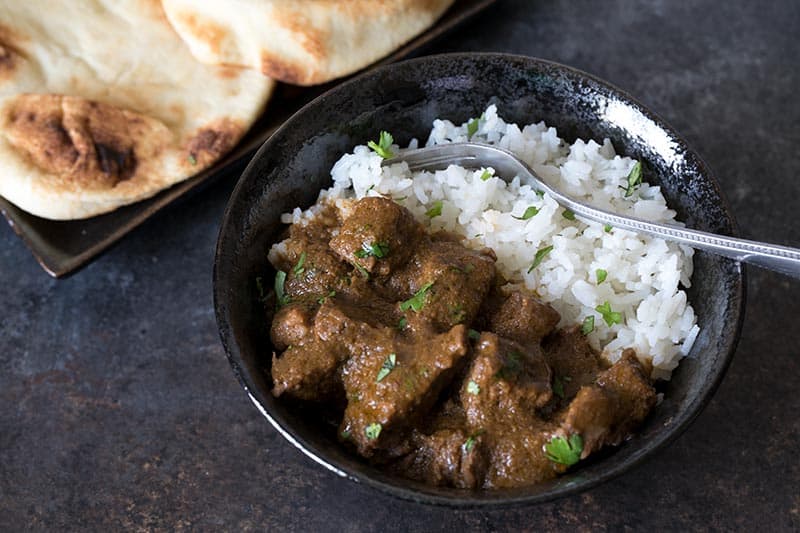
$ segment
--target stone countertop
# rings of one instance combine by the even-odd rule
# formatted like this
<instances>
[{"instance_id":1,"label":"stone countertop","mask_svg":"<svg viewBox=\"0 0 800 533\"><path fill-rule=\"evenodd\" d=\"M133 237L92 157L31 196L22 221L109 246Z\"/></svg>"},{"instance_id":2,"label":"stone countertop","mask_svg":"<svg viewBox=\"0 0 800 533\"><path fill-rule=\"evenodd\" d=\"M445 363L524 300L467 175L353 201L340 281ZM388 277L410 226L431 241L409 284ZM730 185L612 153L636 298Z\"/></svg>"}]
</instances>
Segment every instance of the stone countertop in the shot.
<instances>
[{"instance_id":1,"label":"stone countertop","mask_svg":"<svg viewBox=\"0 0 800 533\"><path fill-rule=\"evenodd\" d=\"M211 266L220 219L235 180L232 176L151 220L86 269L63 281L50 280L9 227L0 230L0 530L244 530L350 531L583 530L675 530L698 529L783 531L800 529L800 463L795 456L800 435L800 326L800 281L749 268L747 313L737 353L718 393L690 429L673 444L624 476L586 492L548 504L497 511L458 511L403 502L339 478L316 465L283 440L249 402L227 364L218 336L212 307ZM800 98L800 4L794 0L762 2L700 0L686 1L502 0L487 13L431 47L429 51L505 51L555 60L595 74L634 95L682 133L714 171L746 237L800 246Z\"/></svg>"}]
</instances>

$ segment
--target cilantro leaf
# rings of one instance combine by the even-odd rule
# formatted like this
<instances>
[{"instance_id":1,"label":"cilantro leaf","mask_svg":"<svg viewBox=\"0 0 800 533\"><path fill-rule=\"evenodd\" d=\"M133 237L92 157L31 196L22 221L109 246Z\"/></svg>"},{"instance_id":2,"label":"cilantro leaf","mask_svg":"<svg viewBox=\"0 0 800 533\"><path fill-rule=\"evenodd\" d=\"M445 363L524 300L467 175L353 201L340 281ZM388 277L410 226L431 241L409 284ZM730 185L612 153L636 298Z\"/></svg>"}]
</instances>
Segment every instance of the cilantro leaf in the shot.
<instances>
[{"instance_id":1,"label":"cilantro leaf","mask_svg":"<svg viewBox=\"0 0 800 533\"><path fill-rule=\"evenodd\" d=\"M463 450L468 453L473 449L477 438L485 432L485 430L481 429L470 435L464 443L463 446Z\"/></svg>"},{"instance_id":2,"label":"cilantro leaf","mask_svg":"<svg viewBox=\"0 0 800 533\"><path fill-rule=\"evenodd\" d=\"M553 249L553 245L549 245L538 250L535 255L534 260L527 272L530 273L536 268Z\"/></svg>"},{"instance_id":3,"label":"cilantro leaf","mask_svg":"<svg viewBox=\"0 0 800 533\"><path fill-rule=\"evenodd\" d=\"M491 172L487 169L485 169L481 175L480 178L482 181L486 181L493 177L493 173Z\"/></svg>"},{"instance_id":4,"label":"cilantro leaf","mask_svg":"<svg viewBox=\"0 0 800 533\"><path fill-rule=\"evenodd\" d=\"M396 353L390 353L384 361L380 370L377 375L376 383L381 381L388 376L391 371L395 368L396 364Z\"/></svg>"},{"instance_id":5,"label":"cilantro leaf","mask_svg":"<svg viewBox=\"0 0 800 533\"><path fill-rule=\"evenodd\" d=\"M378 438L380 434L383 426L379 423L370 423L365 429L365 434L368 440L374 440Z\"/></svg>"},{"instance_id":6,"label":"cilantro leaf","mask_svg":"<svg viewBox=\"0 0 800 533\"><path fill-rule=\"evenodd\" d=\"M579 461L581 453L583 449L583 441L579 434L573 434L567 439L562 436L553 437L544 447L546 456L550 461L568 466L573 465Z\"/></svg>"},{"instance_id":7,"label":"cilantro leaf","mask_svg":"<svg viewBox=\"0 0 800 533\"><path fill-rule=\"evenodd\" d=\"M468 337L473 340L477 340L480 336L480 332L477 332L479 331L473 329L469 329L468 332Z\"/></svg>"},{"instance_id":8,"label":"cilantro leaf","mask_svg":"<svg viewBox=\"0 0 800 533\"><path fill-rule=\"evenodd\" d=\"M565 209L562 213L562 217L568 220L573 221L577 218L575 218L575 213L568 209Z\"/></svg>"},{"instance_id":9,"label":"cilantro leaf","mask_svg":"<svg viewBox=\"0 0 800 533\"><path fill-rule=\"evenodd\" d=\"M604 227L604 231L607 233L610 233L613 228L610 224L606 224Z\"/></svg>"},{"instance_id":10,"label":"cilantro leaf","mask_svg":"<svg viewBox=\"0 0 800 533\"><path fill-rule=\"evenodd\" d=\"M284 287L286 279L286 273L282 271L278 271L275 277L274 288L276 296L277 307L280 308L288 304L291 300L289 296L285 292Z\"/></svg>"},{"instance_id":11,"label":"cilantro leaf","mask_svg":"<svg viewBox=\"0 0 800 533\"><path fill-rule=\"evenodd\" d=\"M622 315L618 312L612 311L610 304L607 300L603 304L596 307L595 310L601 314L603 319L610 328L613 324L618 324L622 322Z\"/></svg>"},{"instance_id":12,"label":"cilantro leaf","mask_svg":"<svg viewBox=\"0 0 800 533\"><path fill-rule=\"evenodd\" d=\"M478 384L474 381L470 380L467 385L467 389L466 389L468 393L474 395L478 395L480 392L480 388Z\"/></svg>"},{"instance_id":13,"label":"cilantro leaf","mask_svg":"<svg viewBox=\"0 0 800 533\"><path fill-rule=\"evenodd\" d=\"M400 331L404 330L406 327L408 322L406 317L402 317L398 322L397 327Z\"/></svg>"},{"instance_id":14,"label":"cilantro leaf","mask_svg":"<svg viewBox=\"0 0 800 533\"><path fill-rule=\"evenodd\" d=\"M433 202L431 209L426 211L425 215L430 218L433 218L441 215L442 211L442 207L443 203L442 200L437 200Z\"/></svg>"},{"instance_id":15,"label":"cilantro leaf","mask_svg":"<svg viewBox=\"0 0 800 533\"><path fill-rule=\"evenodd\" d=\"M433 284L433 282L429 282L425 284L409 299L400 303L400 311L406 311L411 308L415 312L419 312L423 307L425 303L427 293Z\"/></svg>"},{"instance_id":16,"label":"cilantro leaf","mask_svg":"<svg viewBox=\"0 0 800 533\"><path fill-rule=\"evenodd\" d=\"M317 303L321 305L329 298L333 297L337 294L335 290L330 290L327 294L322 296L317 299Z\"/></svg>"},{"instance_id":17,"label":"cilantro leaf","mask_svg":"<svg viewBox=\"0 0 800 533\"><path fill-rule=\"evenodd\" d=\"M534 191L536 195L540 197L541 198L543 198L544 194L545 194L544 191L538 189Z\"/></svg>"},{"instance_id":18,"label":"cilantro leaf","mask_svg":"<svg viewBox=\"0 0 800 533\"><path fill-rule=\"evenodd\" d=\"M371 244L364 242L361 249L356 251L354 255L359 258L365 258L371 256L373 256L379 259L386 257L389 253L389 245L385 242L376 242Z\"/></svg>"},{"instance_id":19,"label":"cilantro leaf","mask_svg":"<svg viewBox=\"0 0 800 533\"><path fill-rule=\"evenodd\" d=\"M521 217L519 217L512 215L512 218L525 221L537 215L540 210L533 206L529 206L525 211Z\"/></svg>"},{"instance_id":20,"label":"cilantro leaf","mask_svg":"<svg viewBox=\"0 0 800 533\"><path fill-rule=\"evenodd\" d=\"M305 251L301 253L301 254L297 263L293 269L295 276L301 275L304 271L304 265L307 255Z\"/></svg>"},{"instance_id":21,"label":"cilantro leaf","mask_svg":"<svg viewBox=\"0 0 800 533\"><path fill-rule=\"evenodd\" d=\"M371 141L368 142L368 147L383 158L386 159L393 157L393 153L390 149L394 141L392 135L385 131L381 131L378 143Z\"/></svg>"},{"instance_id":22,"label":"cilantro leaf","mask_svg":"<svg viewBox=\"0 0 800 533\"><path fill-rule=\"evenodd\" d=\"M468 138L470 138L476 133L477 133L479 126L479 119L475 118L473 118L468 122L467 127L467 132Z\"/></svg>"},{"instance_id":23,"label":"cilantro leaf","mask_svg":"<svg viewBox=\"0 0 800 533\"><path fill-rule=\"evenodd\" d=\"M370 279L370 275L368 271L364 268L364 266L357 262L355 262L354 265L355 267L367 281L368 280Z\"/></svg>"},{"instance_id":24,"label":"cilantro leaf","mask_svg":"<svg viewBox=\"0 0 800 533\"><path fill-rule=\"evenodd\" d=\"M636 188L642 183L642 165L640 161L636 161L627 177L627 187L623 187L624 191L625 191L624 195L626 198L631 196Z\"/></svg>"},{"instance_id":25,"label":"cilantro leaf","mask_svg":"<svg viewBox=\"0 0 800 533\"><path fill-rule=\"evenodd\" d=\"M581 327L581 333L586 336L594 330L594 325L595 319L594 315L588 315L583 321Z\"/></svg>"},{"instance_id":26,"label":"cilantro leaf","mask_svg":"<svg viewBox=\"0 0 800 533\"><path fill-rule=\"evenodd\" d=\"M603 283L607 278L607 271L603 269L598 269L597 268L596 273L597 284Z\"/></svg>"}]
</instances>

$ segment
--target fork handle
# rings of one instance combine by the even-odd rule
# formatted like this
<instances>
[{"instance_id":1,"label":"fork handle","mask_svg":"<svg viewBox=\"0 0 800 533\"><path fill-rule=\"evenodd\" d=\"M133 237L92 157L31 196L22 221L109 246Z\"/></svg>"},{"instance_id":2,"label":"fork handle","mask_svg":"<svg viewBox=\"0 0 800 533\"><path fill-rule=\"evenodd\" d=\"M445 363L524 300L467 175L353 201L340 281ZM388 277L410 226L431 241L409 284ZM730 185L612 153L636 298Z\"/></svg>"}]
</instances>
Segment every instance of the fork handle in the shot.
<instances>
[{"instance_id":1,"label":"fork handle","mask_svg":"<svg viewBox=\"0 0 800 533\"><path fill-rule=\"evenodd\" d=\"M700 249L779 272L800 279L800 249L725 236L673 225L652 223L641 219L623 217L575 202L563 195L557 193L557 201L575 213L589 219L615 227L645 233Z\"/></svg>"}]
</instances>

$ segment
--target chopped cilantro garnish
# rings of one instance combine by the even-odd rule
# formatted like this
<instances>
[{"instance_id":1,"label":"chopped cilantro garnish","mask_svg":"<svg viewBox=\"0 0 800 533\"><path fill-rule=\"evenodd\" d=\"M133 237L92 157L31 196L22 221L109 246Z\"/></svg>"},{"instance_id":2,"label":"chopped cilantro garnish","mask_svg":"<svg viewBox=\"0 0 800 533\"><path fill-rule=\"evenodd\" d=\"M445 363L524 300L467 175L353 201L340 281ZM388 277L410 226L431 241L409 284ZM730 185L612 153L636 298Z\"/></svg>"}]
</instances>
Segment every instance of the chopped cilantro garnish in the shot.
<instances>
[{"instance_id":1,"label":"chopped cilantro garnish","mask_svg":"<svg viewBox=\"0 0 800 533\"><path fill-rule=\"evenodd\" d=\"M554 394L563 400L565 396L564 392L564 388L562 380L556 375L553 380L552 389Z\"/></svg>"},{"instance_id":2,"label":"chopped cilantro garnish","mask_svg":"<svg viewBox=\"0 0 800 533\"><path fill-rule=\"evenodd\" d=\"M595 310L601 314L603 319L609 327L615 324L618 324L622 322L622 317L620 313L612 311L610 304L607 300L603 304L596 307Z\"/></svg>"},{"instance_id":3,"label":"chopped cilantro garnish","mask_svg":"<svg viewBox=\"0 0 800 533\"><path fill-rule=\"evenodd\" d=\"M536 195L540 197L541 199L544 195L544 191L538 189L534 191Z\"/></svg>"},{"instance_id":4,"label":"chopped cilantro garnish","mask_svg":"<svg viewBox=\"0 0 800 533\"><path fill-rule=\"evenodd\" d=\"M493 177L493 173L491 172L487 169L485 169L481 175L480 178L482 181L486 181Z\"/></svg>"},{"instance_id":5,"label":"chopped cilantro garnish","mask_svg":"<svg viewBox=\"0 0 800 533\"><path fill-rule=\"evenodd\" d=\"M429 282L425 284L409 299L400 303L400 311L406 311L411 308L415 312L419 312L423 307L425 303L427 293L433 284L433 282Z\"/></svg>"},{"instance_id":6,"label":"chopped cilantro garnish","mask_svg":"<svg viewBox=\"0 0 800 533\"><path fill-rule=\"evenodd\" d=\"M431 209L426 211L425 215L430 218L433 218L441 215L442 211L442 207L443 203L442 200L437 200L433 202Z\"/></svg>"},{"instance_id":7,"label":"chopped cilantro garnish","mask_svg":"<svg viewBox=\"0 0 800 533\"><path fill-rule=\"evenodd\" d=\"M349 440L351 434L350 430L343 430L340 435L343 440Z\"/></svg>"},{"instance_id":8,"label":"chopped cilantro garnish","mask_svg":"<svg viewBox=\"0 0 800 533\"><path fill-rule=\"evenodd\" d=\"M588 315L583 321L581 327L581 333L586 336L594 330L594 325L595 319L594 315Z\"/></svg>"},{"instance_id":9,"label":"chopped cilantro garnish","mask_svg":"<svg viewBox=\"0 0 800 533\"><path fill-rule=\"evenodd\" d=\"M380 434L383 426L379 423L370 423L365 429L365 434L368 440L374 440L378 438Z\"/></svg>"},{"instance_id":10,"label":"chopped cilantro garnish","mask_svg":"<svg viewBox=\"0 0 800 533\"><path fill-rule=\"evenodd\" d=\"M380 370L377 375L376 383L381 381L395 368L396 364L396 353L390 353L384 361Z\"/></svg>"},{"instance_id":11,"label":"chopped cilantro garnish","mask_svg":"<svg viewBox=\"0 0 800 533\"><path fill-rule=\"evenodd\" d=\"M603 269L598 269L597 268L596 273L597 284L603 283L607 278L607 271Z\"/></svg>"},{"instance_id":12,"label":"chopped cilantro garnish","mask_svg":"<svg viewBox=\"0 0 800 533\"><path fill-rule=\"evenodd\" d=\"M468 122L467 127L467 132L468 138L470 138L478 131L479 125L479 119L475 118L473 118Z\"/></svg>"},{"instance_id":13,"label":"chopped cilantro garnish","mask_svg":"<svg viewBox=\"0 0 800 533\"><path fill-rule=\"evenodd\" d=\"M364 242L361 249L356 251L354 255L359 258L365 258L371 256L378 258L378 259L386 257L389 253L389 243L381 242L368 243Z\"/></svg>"},{"instance_id":14,"label":"chopped cilantro garnish","mask_svg":"<svg viewBox=\"0 0 800 533\"><path fill-rule=\"evenodd\" d=\"M636 188L642 183L642 165L640 161L636 161L629 174L627 177L627 187L621 187L625 191L624 195L626 198L631 196Z\"/></svg>"},{"instance_id":15,"label":"chopped cilantro garnish","mask_svg":"<svg viewBox=\"0 0 800 533\"><path fill-rule=\"evenodd\" d=\"M604 227L604 231L607 233L610 233L613 228L610 224L606 224Z\"/></svg>"},{"instance_id":16,"label":"chopped cilantro garnish","mask_svg":"<svg viewBox=\"0 0 800 533\"><path fill-rule=\"evenodd\" d=\"M533 206L529 206L525 211L521 217L519 217L512 215L512 218L525 221L537 215L539 211L539 209Z\"/></svg>"},{"instance_id":17,"label":"chopped cilantro garnish","mask_svg":"<svg viewBox=\"0 0 800 533\"><path fill-rule=\"evenodd\" d=\"M369 280L370 276L368 271L361 264L355 261L354 265L356 269L360 272L365 279Z\"/></svg>"},{"instance_id":18,"label":"chopped cilantro garnish","mask_svg":"<svg viewBox=\"0 0 800 533\"><path fill-rule=\"evenodd\" d=\"M317 303L321 305L329 298L333 297L337 294L335 290L331 290L330 292L325 295L320 297L317 299Z\"/></svg>"},{"instance_id":19,"label":"chopped cilantro garnish","mask_svg":"<svg viewBox=\"0 0 800 533\"><path fill-rule=\"evenodd\" d=\"M529 273L533 271L544 259L553 249L553 245L549 245L538 250L535 255L534 260L527 272Z\"/></svg>"},{"instance_id":20,"label":"chopped cilantro garnish","mask_svg":"<svg viewBox=\"0 0 800 533\"><path fill-rule=\"evenodd\" d=\"M562 217L568 220L573 221L575 220L575 213L568 209L565 209L562 213Z\"/></svg>"},{"instance_id":21,"label":"chopped cilantro garnish","mask_svg":"<svg viewBox=\"0 0 800 533\"><path fill-rule=\"evenodd\" d=\"M468 336L470 339L477 340L480 336L480 332L477 332L479 331L473 329L469 329L468 332Z\"/></svg>"},{"instance_id":22,"label":"chopped cilantro garnish","mask_svg":"<svg viewBox=\"0 0 800 533\"><path fill-rule=\"evenodd\" d=\"M469 436L463 445L463 450L468 453L473 449L477 438L485 432L481 429Z\"/></svg>"},{"instance_id":23,"label":"chopped cilantro garnish","mask_svg":"<svg viewBox=\"0 0 800 533\"><path fill-rule=\"evenodd\" d=\"M408 322L406 317L402 317L398 322L397 327L400 331L404 330L406 327Z\"/></svg>"},{"instance_id":24,"label":"chopped cilantro garnish","mask_svg":"<svg viewBox=\"0 0 800 533\"><path fill-rule=\"evenodd\" d=\"M286 273L282 271L278 271L275 276L274 289L275 289L277 306L278 308L282 307L286 305L290 302L290 297L285 294L284 287L286 279Z\"/></svg>"},{"instance_id":25,"label":"chopped cilantro garnish","mask_svg":"<svg viewBox=\"0 0 800 533\"><path fill-rule=\"evenodd\" d=\"M544 447L546 458L553 462L569 466L573 465L579 461L581 453L583 449L583 441L579 434L573 434L567 439L562 436L553 437Z\"/></svg>"},{"instance_id":26,"label":"chopped cilantro garnish","mask_svg":"<svg viewBox=\"0 0 800 533\"><path fill-rule=\"evenodd\" d=\"M301 253L298 261L293 270L295 276L301 275L304 271L304 265L307 255L305 251Z\"/></svg>"},{"instance_id":27,"label":"chopped cilantro garnish","mask_svg":"<svg viewBox=\"0 0 800 533\"><path fill-rule=\"evenodd\" d=\"M189 154L188 158L187 158L189 163L192 165L196 165L197 164L197 160L194 154Z\"/></svg>"},{"instance_id":28,"label":"chopped cilantro garnish","mask_svg":"<svg viewBox=\"0 0 800 533\"><path fill-rule=\"evenodd\" d=\"M394 141L392 135L385 131L381 131L378 144L373 141L368 141L368 147L383 158L386 159L393 157L393 153L391 152L390 148Z\"/></svg>"},{"instance_id":29,"label":"chopped cilantro garnish","mask_svg":"<svg viewBox=\"0 0 800 533\"><path fill-rule=\"evenodd\" d=\"M478 395L480 392L480 388L478 384L474 381L470 380L467 385L467 392L472 395Z\"/></svg>"}]
</instances>

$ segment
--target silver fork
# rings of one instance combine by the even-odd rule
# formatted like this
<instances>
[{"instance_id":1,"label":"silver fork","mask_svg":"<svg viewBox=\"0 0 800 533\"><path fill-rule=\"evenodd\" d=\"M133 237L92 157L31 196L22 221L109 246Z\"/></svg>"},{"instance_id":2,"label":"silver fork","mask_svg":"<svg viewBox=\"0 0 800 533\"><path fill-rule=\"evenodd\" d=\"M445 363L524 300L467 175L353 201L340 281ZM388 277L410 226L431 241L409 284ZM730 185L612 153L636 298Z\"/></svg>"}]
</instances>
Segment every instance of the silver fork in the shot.
<instances>
[{"instance_id":1,"label":"silver fork","mask_svg":"<svg viewBox=\"0 0 800 533\"><path fill-rule=\"evenodd\" d=\"M769 269L800 278L800 249L729 237L669 224L659 224L636 218L623 216L595 208L566 196L545 183L529 166L510 152L495 146L467 142L437 145L419 149L403 150L393 157L383 161L384 166L405 161L412 171L446 169L450 164L470 168L493 167L496 175L509 181L515 176L519 176L522 182L547 193L559 204L584 218L616 227L644 233Z\"/></svg>"}]
</instances>

